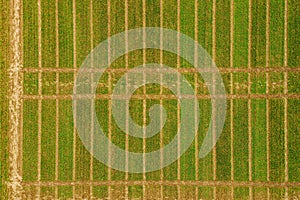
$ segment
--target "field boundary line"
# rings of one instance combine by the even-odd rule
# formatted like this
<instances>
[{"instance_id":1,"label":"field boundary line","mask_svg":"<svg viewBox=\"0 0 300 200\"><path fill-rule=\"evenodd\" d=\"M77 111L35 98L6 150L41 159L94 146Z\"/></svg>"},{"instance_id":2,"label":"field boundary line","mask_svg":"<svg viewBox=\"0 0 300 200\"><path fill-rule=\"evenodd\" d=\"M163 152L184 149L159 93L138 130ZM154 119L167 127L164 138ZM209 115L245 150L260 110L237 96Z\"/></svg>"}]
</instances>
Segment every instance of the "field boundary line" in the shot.
<instances>
[{"instance_id":1,"label":"field boundary line","mask_svg":"<svg viewBox=\"0 0 300 200\"><path fill-rule=\"evenodd\" d=\"M24 105L23 100L21 104L20 122L20 140L19 144L20 154L20 176L23 177L23 141L24 133L23 135L24 129L23 125L24 123L24 115L23 113L24 109ZM20 37L21 43L21 62L23 65L24 61L24 49L23 42L24 44L23 35L23 15L23 3L21 0L20 10L21 8L20 12L21 14L20 19L21 39ZM24 87L24 73L22 72L23 66L22 64L21 72L20 77L21 75L22 83L22 87ZM24 93L24 89L22 89L22 93Z\"/></svg>"},{"instance_id":2,"label":"field boundary line","mask_svg":"<svg viewBox=\"0 0 300 200\"><path fill-rule=\"evenodd\" d=\"M70 181L65 182L61 181L55 182L22 182L22 186L36 186L40 184L42 186L72 186L83 185L104 186L109 185L113 186L124 185L128 185L132 186L139 185L155 185L174 186L178 185L187 186L209 186L213 187L220 186L231 187L229 186L238 187L270 187L274 188L295 187L300 187L300 182L274 182L268 181L264 182L260 181L251 181L253 182L247 181L204 181L182 180L166 180L162 181L148 180L143 180L139 181L135 180L129 181L121 180L115 181L111 180L111 181Z\"/></svg>"},{"instance_id":3,"label":"field boundary line","mask_svg":"<svg viewBox=\"0 0 300 200\"><path fill-rule=\"evenodd\" d=\"M23 66L22 59L22 43L21 45L22 37L22 19L21 12L22 4L21 0L11 0L10 5L11 5L10 32L10 54L9 81L9 128L8 132L9 136L9 173L8 192L8 197L12 199L22 199L22 178L20 172L21 161L20 146L21 133L20 132L22 124L21 114L23 101L21 97L23 93L23 87L22 74L21 70Z\"/></svg>"}]
</instances>

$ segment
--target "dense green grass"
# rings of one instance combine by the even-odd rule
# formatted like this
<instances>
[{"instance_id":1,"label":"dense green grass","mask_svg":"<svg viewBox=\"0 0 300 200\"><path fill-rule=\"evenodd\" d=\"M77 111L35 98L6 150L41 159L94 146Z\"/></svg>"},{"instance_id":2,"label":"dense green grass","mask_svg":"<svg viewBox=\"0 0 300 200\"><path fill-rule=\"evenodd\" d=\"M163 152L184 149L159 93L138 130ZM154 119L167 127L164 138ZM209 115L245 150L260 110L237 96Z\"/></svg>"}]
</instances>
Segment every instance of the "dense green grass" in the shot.
<instances>
[{"instance_id":1,"label":"dense green grass","mask_svg":"<svg viewBox=\"0 0 300 200\"><path fill-rule=\"evenodd\" d=\"M5 183L8 179L8 173L7 169L8 163L8 150L7 152L8 144L8 137L7 133L9 128L9 123L8 118L9 120L8 107L8 97L7 99L8 91L8 73L7 71L9 64L9 12L10 12L8 3L0 0L0 26L1 30L0 37L0 96L1 94L0 103L0 147L1 145L0 152L0 196L6 197L7 195L8 189Z\"/></svg>"},{"instance_id":2,"label":"dense green grass","mask_svg":"<svg viewBox=\"0 0 300 200\"><path fill-rule=\"evenodd\" d=\"M266 99L261 99L251 99L251 120L248 115L248 99L236 99L227 101L227 114L224 129L216 147L216 181L231 181L231 142L233 143L234 181L249 181L249 172L248 125L250 120L252 127L252 181L267 182L267 136ZM73 7L72 0L58 2L59 39L59 68L74 68L74 44L76 44L76 68L79 68L91 49L107 38L108 30L107 1L93 1L93 11L88 0L76 1L76 41L73 41ZM74 122L73 124L72 99L59 100L58 147L58 181L90 181L90 162L93 162L93 181L108 180L108 168L92 157L82 144L79 137L73 138ZM270 182L284 182L285 171L284 158L284 98L269 99L270 161ZM24 99L23 144L23 182L37 181L38 173L38 100ZM41 181L55 181L55 144L56 136L55 117L56 100L42 100ZM23 56L24 68L38 68L38 9L36 0L23 1ZM262 0L252 0L251 68L266 68L266 2ZM234 13L233 68L248 68L248 16L249 8L248 2L236 1L234 5ZM216 0L216 50L215 61L218 67L226 68L230 67L230 2ZM284 67L284 2L270 0L270 68ZM42 68L56 68L55 0L42 1ZM288 99L289 182L299 182L300 175L299 156L300 143L299 128L299 99ZM290 0L288 16L288 67L299 68L299 17L297 13L300 4L295 0ZM213 1L198 1L198 42L212 55L212 6ZM1 30L7 30L0 34L1 97L6 95L7 89L8 49L8 15L8 4L1 0ZM52 72L42 72L42 95L72 95L74 73L59 73L59 91L56 91L56 74ZM96 103L98 121L106 134L111 133L112 142L125 149L126 136L118 127L113 118L110 131L108 110L109 100L100 98ZM7 178L7 135L8 117L7 98L0 98L1 138L1 194L6 195L4 182ZM93 196L100 199L108 196L108 186L94 186L80 185L75 187L75 195L71 186L58 187L58 196L64 200L74 196L87 197L92 190ZM180 31L195 39L194 25L195 21L195 5L193 1L180 0ZM177 100L163 99L162 103L168 113L168 119L162 130L164 145L175 137L177 130ZM233 72L231 81L230 73L222 73L227 94L230 92L232 82L233 94L244 95L248 93L248 72ZM189 148L180 159L180 180L196 180L195 141ZM125 4L121 1L111 1L110 35L125 31ZM199 98L200 120L197 138L200 146L208 128L212 109L210 100ZM143 27L143 1L128 0L128 29ZM163 27L177 30L177 0L163 1ZM198 181L212 181L214 176L213 167L213 156L212 152L204 158L198 160ZM160 11L159 0L146 2L146 27L160 27ZM188 197L194 199L196 186L181 186L179 190L176 186L163 186L164 197L176 198L180 192L182 198ZM250 73L252 94L266 94L266 75L263 71ZM114 85L125 72L104 73L97 89L97 94L110 94L109 81ZM284 72L269 72L270 87L269 94L284 94ZM38 73L26 72L24 76L24 95L38 95ZM133 99L130 102L130 114L136 123L143 125L143 100ZM299 72L288 72L288 94L299 94ZM178 160L162 170L164 180L178 180ZM209 94L201 77L192 73L183 73L186 78L194 88L196 76L199 87L198 94ZM128 53L129 68L133 68L143 63L143 50ZM158 184L145 187L145 197L159 199L161 188ZM129 151L143 152L143 140L129 136ZM163 63L173 68L177 68L177 55L163 51ZM159 134L146 140L146 153L160 148ZM198 198L209 199L214 198L214 188L198 186ZM146 49L146 63L160 63L160 51ZM216 199L229 199L232 191L232 187L216 187ZM128 195L130 199L143 197L143 186L128 186ZM246 199L249 195L249 187L235 187L233 192L236 199ZM117 199L125 196L125 186L110 186L112 199ZM285 188L270 188L271 199L283 198L285 192ZM262 199L267 198L267 188L253 187L254 197ZM111 169L111 180L125 180L126 173ZM122 56L112 64L110 68L124 68L126 57ZM54 196L55 186L43 187L41 196ZM146 94L159 94L160 88L156 85L147 85ZM160 180L160 170L146 174L146 180ZM146 99L146 114L152 105L160 103L160 100ZM143 180L143 174L128 174L128 180ZM194 67L180 58L180 68ZM299 188L290 188L290 195L299 194ZM91 26L90 21L91 13L93 18L93 38L90 33ZM28 187L25 192L36 193L36 188ZM230 113L233 109L233 128L230 122ZM144 88L140 88L134 94L142 94ZM76 141L76 152L72 151L74 140ZM165 87L162 94L171 94ZM231 140L231 127L235 137ZM74 155L76 166L72 165ZM76 172L73 178L74 167Z\"/></svg>"}]
</instances>

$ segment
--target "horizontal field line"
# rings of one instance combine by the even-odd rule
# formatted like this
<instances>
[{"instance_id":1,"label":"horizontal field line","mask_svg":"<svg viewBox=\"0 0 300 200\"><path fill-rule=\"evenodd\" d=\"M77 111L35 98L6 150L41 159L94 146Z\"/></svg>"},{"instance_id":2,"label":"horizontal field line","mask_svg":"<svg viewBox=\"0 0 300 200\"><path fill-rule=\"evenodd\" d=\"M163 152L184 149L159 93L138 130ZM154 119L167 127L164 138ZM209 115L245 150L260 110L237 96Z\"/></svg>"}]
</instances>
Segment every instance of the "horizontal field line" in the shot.
<instances>
[{"instance_id":1,"label":"horizontal field line","mask_svg":"<svg viewBox=\"0 0 300 200\"><path fill-rule=\"evenodd\" d=\"M283 99L285 98L288 99L300 99L300 94L237 94L227 94L226 99ZM43 99L44 100L49 100L53 99L53 100L57 99L62 100L72 100L73 95L69 94L71 95L23 95L22 98L26 100L28 99L35 100ZM178 99L176 95L170 94L135 94L131 96L130 95L130 99L154 99L152 100L159 99ZM86 98L105 99L111 99L112 95L108 94L98 94L94 95L90 94L86 94L84 95L76 94L76 99ZM198 98L196 99L211 99L212 97L216 99L225 97L224 95L212 95L212 96L208 94L199 94L195 96ZM189 99L193 98L194 100L194 95L185 95L183 94L179 96L182 99ZM129 96L123 95L114 95L114 99L127 99L128 97Z\"/></svg>"},{"instance_id":2,"label":"horizontal field line","mask_svg":"<svg viewBox=\"0 0 300 200\"><path fill-rule=\"evenodd\" d=\"M300 65L298 68L298 66L293 68L289 67L279 67L257 68L234 68L218 67L219 71L224 73L245 72L249 72L247 73L255 72L259 73L259 72L263 73L270 72L300 72ZM71 68L23 68L22 71L27 73L30 72L32 73L37 72L53 72L72 73L76 73L80 70L79 69ZM124 68L108 68L104 69L98 68L94 68L96 69L86 69L83 71L88 72L104 72L119 73L123 73L128 71L128 69ZM186 73L193 73L201 71L202 72L214 72L217 70L211 69L202 69L198 70L195 68L175 68L173 69L179 71L177 72ZM139 69L135 69L136 73L137 72L141 70L141 72L146 69L141 68ZM153 69L153 71L157 72L159 70L157 69ZM146 70L151 71L151 68ZM135 68L130 68L133 69Z\"/></svg>"},{"instance_id":3,"label":"horizontal field line","mask_svg":"<svg viewBox=\"0 0 300 200\"><path fill-rule=\"evenodd\" d=\"M190 186L214 186L243 187L266 187L270 188L295 187L300 187L300 182L274 182L268 181L270 182L252 181L205 181L183 180L176 180L172 181L166 180L149 180L147 181L143 180L139 181L135 180L121 180L115 181L111 180L109 181L60 181L38 182L22 182L22 186L51 186L49 187L56 186L72 186L81 185L104 186L109 186L114 185L112 186L120 185L118 186L129 185L156 185L175 186L179 185Z\"/></svg>"}]
</instances>

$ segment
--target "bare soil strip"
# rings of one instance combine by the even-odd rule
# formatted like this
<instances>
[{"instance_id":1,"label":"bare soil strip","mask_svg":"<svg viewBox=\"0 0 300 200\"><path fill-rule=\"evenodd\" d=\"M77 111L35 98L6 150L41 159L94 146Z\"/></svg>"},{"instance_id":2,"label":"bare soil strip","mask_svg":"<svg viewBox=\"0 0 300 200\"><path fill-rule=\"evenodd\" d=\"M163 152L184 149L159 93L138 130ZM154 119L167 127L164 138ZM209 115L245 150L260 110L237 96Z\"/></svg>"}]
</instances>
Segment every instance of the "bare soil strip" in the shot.
<instances>
[{"instance_id":1,"label":"bare soil strip","mask_svg":"<svg viewBox=\"0 0 300 200\"><path fill-rule=\"evenodd\" d=\"M22 42L21 30L22 32L21 23L21 8L22 4L20 0L11 0L11 11L10 34L10 44L11 58L9 72L9 129L8 133L9 137L9 173L8 194L10 199L21 199L22 193L22 184L21 186L22 178L20 175L20 170L21 162L19 145L20 143L21 135L20 130L22 119L21 120L23 86L22 75Z\"/></svg>"}]
</instances>

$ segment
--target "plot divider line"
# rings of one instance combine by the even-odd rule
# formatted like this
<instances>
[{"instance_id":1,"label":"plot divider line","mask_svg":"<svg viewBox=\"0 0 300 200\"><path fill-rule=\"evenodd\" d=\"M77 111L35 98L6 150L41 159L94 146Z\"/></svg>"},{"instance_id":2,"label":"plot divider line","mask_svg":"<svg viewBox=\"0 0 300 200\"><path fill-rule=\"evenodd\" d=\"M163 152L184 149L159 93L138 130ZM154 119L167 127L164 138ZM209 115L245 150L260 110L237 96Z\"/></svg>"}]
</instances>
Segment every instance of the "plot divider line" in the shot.
<instances>
[{"instance_id":1,"label":"plot divider line","mask_svg":"<svg viewBox=\"0 0 300 200\"><path fill-rule=\"evenodd\" d=\"M267 139L266 137L267 143L266 141L267 149L267 181L270 181L270 126L269 122L270 118L269 101L269 99L266 99L266 125ZM269 12L270 6L270 0L266 0L266 65L267 69L269 66L270 60L269 62L270 54L270 27L269 29L270 23L270 10ZM270 73L266 72L266 94L269 94L269 74ZM267 188L267 199L269 200L270 198L270 188Z\"/></svg>"},{"instance_id":2,"label":"plot divider line","mask_svg":"<svg viewBox=\"0 0 300 200\"><path fill-rule=\"evenodd\" d=\"M143 98L143 139L143 180L146 180L146 139L146 124L147 126L146 117L146 112L147 102L146 98ZM142 3L142 9L143 31L143 68L145 67L146 61L146 29L145 31L146 25L146 0L143 0ZM146 75L144 71L143 72L143 93L145 96L146 92L146 84L145 86L146 80ZM146 188L144 184L143 185L143 192L142 199L145 199L146 193Z\"/></svg>"},{"instance_id":3,"label":"plot divider line","mask_svg":"<svg viewBox=\"0 0 300 200\"><path fill-rule=\"evenodd\" d=\"M198 133L198 129L196 127L197 127L199 123L197 123L199 119L198 118L197 106L198 104L199 106L198 101L196 97L194 103L195 103L195 107L194 116L195 114L194 124L196 125L195 127L195 180L198 181L199 179L199 146ZM198 75L196 74L194 74L194 91L196 95L198 92L198 85L197 87ZM199 189L197 186L195 189L196 200L200 199L199 198ZM196 58L198 57L197 55ZM196 65L197 67L197 64Z\"/></svg>"},{"instance_id":4,"label":"plot divider line","mask_svg":"<svg viewBox=\"0 0 300 200\"><path fill-rule=\"evenodd\" d=\"M198 129L196 128L198 125L198 114L197 110L198 100L196 97L194 102L195 106L194 111L195 119L194 123L195 125L195 180L198 181L199 179L199 159L198 154L199 156L199 149L198 151L199 146L198 135ZM198 24L198 0L194 0L194 11L195 17L194 32L195 36L194 37L196 42L194 51L194 60L196 68L198 68ZM195 97L198 93L198 75L196 72L194 75L194 89ZM196 200L200 199L199 198L199 190L197 186L195 189Z\"/></svg>"},{"instance_id":5,"label":"plot divider line","mask_svg":"<svg viewBox=\"0 0 300 200\"><path fill-rule=\"evenodd\" d=\"M181 180L181 163L180 165L181 160L180 158L181 146L180 137L181 139L180 130L180 101L178 98L177 103L177 130L178 134L177 135L178 143L178 147L177 151L178 155L177 164L177 180ZM180 0L178 0L177 3L177 45L177 69L180 69L180 30L181 32L180 23L181 25L180 20L181 19L180 12L181 7L180 6ZM177 77L177 90L178 96L181 96L180 89L180 75L178 72ZM181 188L178 184L177 189L178 195L178 199L181 199Z\"/></svg>"},{"instance_id":6,"label":"plot divider line","mask_svg":"<svg viewBox=\"0 0 300 200\"><path fill-rule=\"evenodd\" d=\"M125 126L126 131L125 138L125 153L126 151L125 160L125 166L126 170L125 175L125 180L128 180L129 175L128 172L128 165L129 159L128 161L129 141L129 100L126 100L126 122ZM129 28L128 23L128 0L125 0L125 31L128 31ZM128 53L126 53L125 58L125 70L128 71L129 69L129 60ZM125 51L128 52L128 33L126 33L125 36ZM126 95L128 95L128 84L129 86L128 79L128 75L126 72ZM129 199L128 194L129 190L128 186L125 186L125 199Z\"/></svg>"},{"instance_id":7,"label":"plot divider line","mask_svg":"<svg viewBox=\"0 0 300 200\"><path fill-rule=\"evenodd\" d=\"M55 155L55 181L58 181L59 171L59 99L55 99L56 105L56 116L55 120L56 126L56 132L55 130L56 135L55 148L56 146ZM55 3L55 29L56 47L56 68L60 67L59 66L59 30L58 11L58 0L56 0ZM56 95L59 95L59 74L60 73L56 72ZM58 187L55 187L55 198L58 199Z\"/></svg>"},{"instance_id":8,"label":"plot divider line","mask_svg":"<svg viewBox=\"0 0 300 200\"><path fill-rule=\"evenodd\" d=\"M251 94L251 59L252 53L251 55L252 43L252 0L249 0L248 20L248 66L249 70L248 75L248 94ZM249 181L252 181L252 157L253 159L252 152L252 103L251 99L252 98L248 99L248 141L249 161ZM249 190L249 196L250 200L254 199L253 198L253 187L250 187Z\"/></svg>"},{"instance_id":9,"label":"plot divider line","mask_svg":"<svg viewBox=\"0 0 300 200\"><path fill-rule=\"evenodd\" d=\"M216 0L213 0L212 11L212 58L215 63L216 57ZM212 125L213 145L215 140L216 135L215 130L215 118L216 120L215 106L214 108L215 102L213 98L212 101ZM214 144L213 151L213 180L216 181L217 177L216 178L217 166L217 162L216 158L217 154L216 150L216 146ZM215 186L213 189L213 199L216 199L217 197L217 190ZM213 72L213 91L215 88L215 77Z\"/></svg>"},{"instance_id":10,"label":"plot divider line","mask_svg":"<svg viewBox=\"0 0 300 200\"><path fill-rule=\"evenodd\" d=\"M76 70L77 68L77 48L76 41L77 37L76 32L76 0L73 0L72 3L72 13L73 31L73 69ZM73 163L72 178L74 182L76 179L76 126L76 121L77 123L76 117L74 117L73 136ZM73 115L73 116L77 116L77 111L76 107L77 103L75 98L73 101L74 106ZM72 187L73 199L75 199L76 195L76 189L74 186ZM75 83L76 78L76 74L74 73L73 78ZM76 86L74 89L74 94L76 94Z\"/></svg>"},{"instance_id":11,"label":"plot divider line","mask_svg":"<svg viewBox=\"0 0 300 200\"><path fill-rule=\"evenodd\" d=\"M285 94L287 95L281 94L243 94L235 95L237 94L230 95L232 94L227 94L226 97L228 100L233 99L250 99L248 98L255 99L285 99L283 98L292 99L300 99L300 94ZM72 95L62 94L60 95L40 95L42 96L36 95L22 95L22 99L52 99L56 99L56 98L60 100L62 99L67 100L72 100ZM152 94L135 94L130 97L133 99L141 99L145 98L150 99L177 99L176 95L170 94L164 94L160 95ZM107 94L98 94L94 96L97 99L109 99L111 95ZM196 95L198 99L209 99L212 97L208 94L209 95L203 94L200 94ZM188 99L193 98L193 95L186 95L182 94L180 98L186 98ZM126 97L122 95L114 95L115 99L125 99ZM90 98L90 96L88 95L77 95L78 98ZM223 95L214 95L213 98L222 98L225 96Z\"/></svg>"},{"instance_id":12,"label":"plot divider line","mask_svg":"<svg viewBox=\"0 0 300 200\"><path fill-rule=\"evenodd\" d=\"M110 40L111 32L111 4L110 0L107 0L107 9L108 15L107 13L108 21L108 62L109 64L111 60L111 44ZM112 115L111 111L112 105L111 107L112 102L111 101L111 97L109 97L108 102L108 138L110 142L112 138L112 131L111 133L112 123ZM108 88L109 96L111 95L112 89L111 79L111 75L109 72L108 77ZM108 143L108 164L110 167L111 163L111 145L112 144ZM111 199L112 194L112 190L111 186L108 186L108 199ZM111 179L111 169L112 168L108 167L108 180L110 183Z\"/></svg>"},{"instance_id":13,"label":"plot divider line","mask_svg":"<svg viewBox=\"0 0 300 200\"><path fill-rule=\"evenodd\" d=\"M94 172L93 169L93 165L94 145L93 140L94 142L94 127L95 121L94 117L95 105L95 100L96 99L92 98L91 103L91 146L90 165L90 180L93 181L93 176ZM93 19L93 0L90 0L90 49L92 53L91 54L91 68L94 69L94 51L93 53L94 44L93 40L94 38ZM92 82L91 91L92 89L91 94L95 91L94 80L94 73L91 73L91 84ZM91 197L93 197L93 188L94 187L90 186L90 192L89 190L90 196Z\"/></svg>"},{"instance_id":14,"label":"plot divider line","mask_svg":"<svg viewBox=\"0 0 300 200\"><path fill-rule=\"evenodd\" d=\"M163 119L162 114L163 116L163 111L162 104L163 106L163 101L164 100L160 99L160 106L161 104L160 111L160 150L161 148L160 157L160 163L161 167L160 172L160 179L162 182L164 178L163 171L163 149ZM164 45L163 40L163 0L160 0L160 63L162 68L163 66L163 45ZM162 200L164 197L163 191L163 187L161 184L160 189L160 196ZM160 83L160 95L164 94L163 93L163 87ZM161 73L160 75L160 81L162 84L163 79L163 77Z\"/></svg>"},{"instance_id":15,"label":"plot divider line","mask_svg":"<svg viewBox=\"0 0 300 200\"><path fill-rule=\"evenodd\" d=\"M285 182L288 182L289 180L289 174L288 165L289 167L288 160L288 151L289 153L288 144L288 99L286 98L284 98L284 137L285 145L284 143L285 153ZM288 0L285 0L284 13L284 67L287 68L288 68ZM285 95L288 94L288 76L287 72L284 72L284 93ZM289 197L289 189L287 186L285 189L285 198L288 199Z\"/></svg>"},{"instance_id":16,"label":"plot divider line","mask_svg":"<svg viewBox=\"0 0 300 200\"><path fill-rule=\"evenodd\" d=\"M152 185L175 186L180 185L185 186L192 186L223 187L248 187L253 186L261 188L271 187L274 188L296 187L300 187L300 182L282 182L260 181L251 181L253 182L247 181L205 181L183 180L165 180L161 181L151 180L131 180L127 181L123 180L112 180L110 181L61 181L55 182L51 181L47 182L22 182L22 186L38 186L39 184L42 186L48 186L52 187L57 185L58 186L72 186L83 185L106 186L115 186L128 185L132 186L147 185Z\"/></svg>"},{"instance_id":17,"label":"plot divider line","mask_svg":"<svg viewBox=\"0 0 300 200\"><path fill-rule=\"evenodd\" d=\"M18 0L11 0L10 3L11 8L10 11L10 30L10 51L9 80L9 96L8 100L9 110L9 127L8 134L9 138L8 143L9 151L8 164L9 168L8 170L9 174L8 191L8 198L13 199L22 199L22 165L22 155L21 151L22 137L22 119L23 101L21 97L23 93L23 79L21 71L22 71L23 63L22 52L23 54L22 39L22 1Z\"/></svg>"},{"instance_id":18,"label":"plot divider line","mask_svg":"<svg viewBox=\"0 0 300 200\"><path fill-rule=\"evenodd\" d=\"M218 70L222 73L235 73L239 72L250 73L256 73L277 72L300 72L300 66L291 68L292 67L280 67L258 68L260 67L254 68L251 65L251 69L248 68L248 65L247 68L240 68L222 67L218 67ZM45 72L49 72L70 73L76 73L80 70L79 69L69 68L49 68L43 67L42 69L36 68L24 68L20 70L23 72L29 73ZM102 69L95 68L94 71L97 72L119 73L123 73L127 70L123 68L108 68L104 70ZM191 68L181 68L177 70L182 73L197 73L198 71L197 69ZM201 71L206 72L211 72L211 69L201 69ZM136 69L137 73L138 72L143 69ZM88 71L93 71L90 69L85 69ZM146 69L150 71L152 70L150 69ZM154 72L157 69L153 69Z\"/></svg>"},{"instance_id":19,"label":"plot divider line","mask_svg":"<svg viewBox=\"0 0 300 200\"><path fill-rule=\"evenodd\" d=\"M41 147L42 127L42 99L38 99L38 171L37 178L40 183L41 179L41 155L42 151ZM41 11L41 0L38 0L37 5L38 3L38 66L41 70L42 66L42 21L41 16L42 18ZM39 72L38 75L38 94L41 95L42 95L42 72ZM41 193L41 189L40 186L38 186L37 191L37 198L40 198Z\"/></svg>"},{"instance_id":20,"label":"plot divider line","mask_svg":"<svg viewBox=\"0 0 300 200\"><path fill-rule=\"evenodd\" d=\"M230 144L231 154L231 181L234 181L234 130L233 113L234 115L233 108L233 99L230 99L230 136L231 140ZM234 50L234 0L231 0L230 5L230 68L233 68L234 64L233 60ZM233 75L234 74L230 73L230 94L233 95ZM234 199L234 187L231 187L231 198Z\"/></svg>"}]
</instances>

